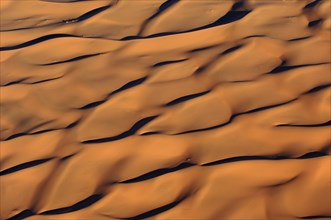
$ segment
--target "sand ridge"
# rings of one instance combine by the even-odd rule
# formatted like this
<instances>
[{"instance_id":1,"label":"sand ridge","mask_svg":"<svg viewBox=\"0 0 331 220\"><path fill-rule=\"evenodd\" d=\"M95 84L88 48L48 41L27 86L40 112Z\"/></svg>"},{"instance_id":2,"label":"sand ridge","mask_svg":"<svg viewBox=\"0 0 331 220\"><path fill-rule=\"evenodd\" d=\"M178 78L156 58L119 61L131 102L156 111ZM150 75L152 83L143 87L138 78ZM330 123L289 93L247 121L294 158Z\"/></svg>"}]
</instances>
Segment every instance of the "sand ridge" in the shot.
<instances>
[{"instance_id":1,"label":"sand ridge","mask_svg":"<svg viewBox=\"0 0 331 220\"><path fill-rule=\"evenodd\" d=\"M141 219L233 220L256 219L326 219L331 217L331 173L330 142L331 56L330 50L331 24L331 4L329 0L227 0L223 1L207 0L35 0L23 1L5 0L1 2L1 33L0 37L1 57L0 99L1 111L0 173L1 201L0 209L1 219L33 219L37 220L80 219L96 220Z\"/></svg>"}]
</instances>

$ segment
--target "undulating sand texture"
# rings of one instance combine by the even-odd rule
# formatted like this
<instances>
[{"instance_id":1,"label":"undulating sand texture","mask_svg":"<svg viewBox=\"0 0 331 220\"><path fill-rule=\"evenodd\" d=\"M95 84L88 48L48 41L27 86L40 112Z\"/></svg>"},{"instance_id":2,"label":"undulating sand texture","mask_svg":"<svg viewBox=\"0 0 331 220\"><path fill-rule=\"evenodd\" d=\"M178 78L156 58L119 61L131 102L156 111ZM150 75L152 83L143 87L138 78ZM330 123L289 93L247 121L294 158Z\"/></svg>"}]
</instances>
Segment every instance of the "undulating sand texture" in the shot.
<instances>
[{"instance_id":1,"label":"undulating sand texture","mask_svg":"<svg viewBox=\"0 0 331 220\"><path fill-rule=\"evenodd\" d=\"M252 220L331 219L331 200L330 119L331 77L330 68L331 0L9 0L0 0L1 4L1 177L1 219L16 220L135 220L144 219L167 220Z\"/></svg>"}]
</instances>

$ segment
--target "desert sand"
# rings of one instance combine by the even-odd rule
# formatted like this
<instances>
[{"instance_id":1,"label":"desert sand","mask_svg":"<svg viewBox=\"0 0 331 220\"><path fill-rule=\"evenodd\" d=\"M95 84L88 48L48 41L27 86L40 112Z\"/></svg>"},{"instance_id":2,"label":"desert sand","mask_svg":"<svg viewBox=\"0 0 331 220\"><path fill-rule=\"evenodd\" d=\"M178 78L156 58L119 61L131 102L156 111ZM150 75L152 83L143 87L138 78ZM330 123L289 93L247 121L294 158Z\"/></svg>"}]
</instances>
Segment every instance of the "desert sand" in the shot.
<instances>
[{"instance_id":1,"label":"desert sand","mask_svg":"<svg viewBox=\"0 0 331 220\"><path fill-rule=\"evenodd\" d=\"M1 0L1 79L1 96L0 189L1 195L0 218L11 220L130 220L148 219L163 220L250 220L331 219L331 129L331 87L331 0Z\"/></svg>"}]
</instances>

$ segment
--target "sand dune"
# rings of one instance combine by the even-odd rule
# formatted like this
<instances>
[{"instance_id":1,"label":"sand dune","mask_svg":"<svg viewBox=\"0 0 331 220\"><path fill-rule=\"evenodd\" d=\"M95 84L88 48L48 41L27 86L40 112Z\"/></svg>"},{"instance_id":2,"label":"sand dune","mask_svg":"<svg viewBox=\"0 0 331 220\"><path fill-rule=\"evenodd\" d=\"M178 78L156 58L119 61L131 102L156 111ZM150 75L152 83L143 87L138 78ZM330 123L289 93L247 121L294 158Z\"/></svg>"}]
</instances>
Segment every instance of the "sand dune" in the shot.
<instances>
[{"instance_id":1,"label":"sand dune","mask_svg":"<svg viewBox=\"0 0 331 220\"><path fill-rule=\"evenodd\" d=\"M331 0L224 0L36 0L24 1L2 0L1 5L1 73L0 84L1 124L0 219L66 220L71 219L101 220L134 219L178 220L327 219L331 218L331 132L330 128L331 70Z\"/></svg>"}]
</instances>

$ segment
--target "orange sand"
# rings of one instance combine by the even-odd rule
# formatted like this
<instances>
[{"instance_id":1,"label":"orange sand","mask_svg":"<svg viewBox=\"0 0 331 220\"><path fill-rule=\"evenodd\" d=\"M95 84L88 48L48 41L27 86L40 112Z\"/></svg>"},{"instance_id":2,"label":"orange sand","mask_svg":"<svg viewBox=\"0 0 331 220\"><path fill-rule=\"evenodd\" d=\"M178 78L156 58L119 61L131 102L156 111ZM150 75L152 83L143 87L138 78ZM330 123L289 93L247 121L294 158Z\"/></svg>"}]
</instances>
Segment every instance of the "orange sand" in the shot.
<instances>
[{"instance_id":1,"label":"orange sand","mask_svg":"<svg viewBox=\"0 0 331 220\"><path fill-rule=\"evenodd\" d=\"M190 220L329 219L331 215L331 162L330 158L331 82L331 0L90 0L0 0L1 4L1 88L0 209L1 219L52 220L113 220L123 219Z\"/></svg>"}]
</instances>

